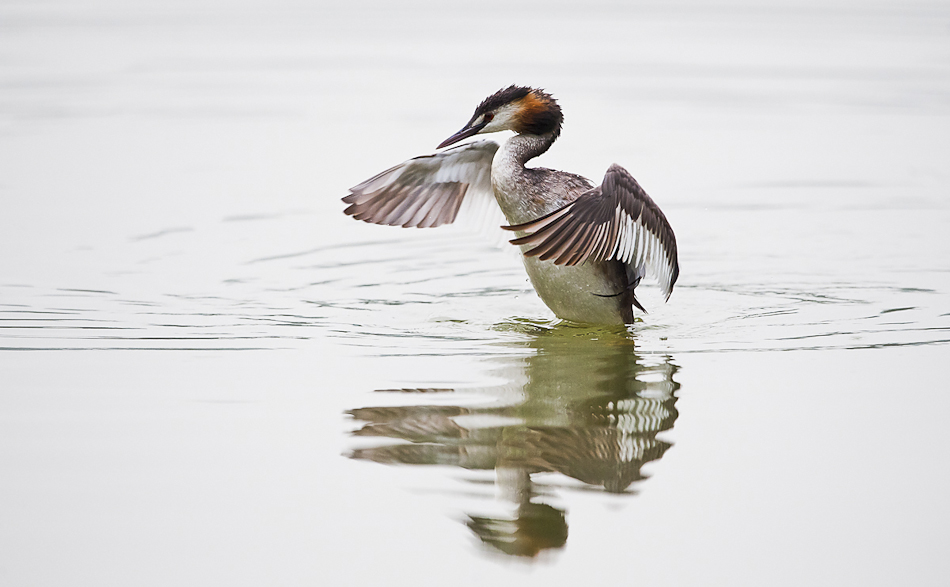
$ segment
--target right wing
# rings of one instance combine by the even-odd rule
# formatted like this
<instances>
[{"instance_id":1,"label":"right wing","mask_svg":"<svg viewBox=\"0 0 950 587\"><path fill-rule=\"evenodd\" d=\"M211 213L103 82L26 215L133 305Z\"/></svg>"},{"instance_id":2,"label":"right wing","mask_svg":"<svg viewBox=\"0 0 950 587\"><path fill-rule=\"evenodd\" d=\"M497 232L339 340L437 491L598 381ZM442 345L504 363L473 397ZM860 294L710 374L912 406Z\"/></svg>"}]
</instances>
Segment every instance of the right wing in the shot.
<instances>
[{"instance_id":1,"label":"right wing","mask_svg":"<svg viewBox=\"0 0 950 587\"><path fill-rule=\"evenodd\" d=\"M432 155L417 157L391 168L350 189L350 194L342 199L350 205L343 211L359 220L378 224L408 227L434 227L454 222L464 201L466 208L474 208L486 213L493 208L500 214L495 201L491 181L491 164L499 145L492 141L480 141L461 145Z\"/></svg>"},{"instance_id":2,"label":"right wing","mask_svg":"<svg viewBox=\"0 0 950 587\"><path fill-rule=\"evenodd\" d=\"M525 236L511 240L512 244L534 246L524 255L552 261L558 265L576 265L588 260L599 261L620 260L639 276L654 276L668 300L679 274L676 240L672 229L662 211L625 169L615 164L610 166L601 185L586 192L570 203L542 217L528 223L502 227L508 230L527 232Z\"/></svg>"}]
</instances>

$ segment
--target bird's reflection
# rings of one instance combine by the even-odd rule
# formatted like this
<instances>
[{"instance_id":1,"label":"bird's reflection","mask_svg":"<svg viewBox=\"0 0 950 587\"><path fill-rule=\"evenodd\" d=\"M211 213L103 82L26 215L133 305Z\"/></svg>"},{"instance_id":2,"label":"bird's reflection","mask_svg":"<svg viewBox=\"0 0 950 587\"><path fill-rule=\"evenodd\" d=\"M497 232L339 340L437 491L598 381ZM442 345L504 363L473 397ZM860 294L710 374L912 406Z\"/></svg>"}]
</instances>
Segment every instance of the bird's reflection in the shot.
<instances>
[{"instance_id":1,"label":"bird's reflection","mask_svg":"<svg viewBox=\"0 0 950 587\"><path fill-rule=\"evenodd\" d=\"M386 464L449 465L472 470L494 470L497 493L508 506L506 514L493 517L470 515L464 523L486 544L506 554L530 557L565 545L568 533L565 511L547 503L558 484L547 477L542 485L535 478L544 473L558 473L582 483L561 482L613 493L633 493L630 486L646 477L640 472L644 464L661 458L671 444L656 437L661 432L672 428L678 414L675 407L678 385L673 379L676 369L667 356L637 355L631 335L625 331L593 330L561 326L533 332L524 346L529 355L503 359L502 374L513 383L482 391L493 396L488 406L422 405L359 408L347 412L361 424L353 435L389 438L399 442L354 450L349 456ZM454 390L409 389L388 391L411 394L417 400L433 392L443 401Z\"/></svg>"}]
</instances>

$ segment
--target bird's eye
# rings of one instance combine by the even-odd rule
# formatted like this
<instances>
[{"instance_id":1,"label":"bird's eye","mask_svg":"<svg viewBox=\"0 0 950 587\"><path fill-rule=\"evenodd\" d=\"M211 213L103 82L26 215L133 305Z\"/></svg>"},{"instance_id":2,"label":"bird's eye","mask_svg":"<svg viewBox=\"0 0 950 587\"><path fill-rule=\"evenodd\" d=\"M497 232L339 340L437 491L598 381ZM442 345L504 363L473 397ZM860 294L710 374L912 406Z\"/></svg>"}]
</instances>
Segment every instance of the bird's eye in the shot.
<instances>
[{"instance_id":1,"label":"bird's eye","mask_svg":"<svg viewBox=\"0 0 950 587\"><path fill-rule=\"evenodd\" d=\"M487 123L492 121L494 117L494 113L486 113L484 116L483 122Z\"/></svg>"}]
</instances>

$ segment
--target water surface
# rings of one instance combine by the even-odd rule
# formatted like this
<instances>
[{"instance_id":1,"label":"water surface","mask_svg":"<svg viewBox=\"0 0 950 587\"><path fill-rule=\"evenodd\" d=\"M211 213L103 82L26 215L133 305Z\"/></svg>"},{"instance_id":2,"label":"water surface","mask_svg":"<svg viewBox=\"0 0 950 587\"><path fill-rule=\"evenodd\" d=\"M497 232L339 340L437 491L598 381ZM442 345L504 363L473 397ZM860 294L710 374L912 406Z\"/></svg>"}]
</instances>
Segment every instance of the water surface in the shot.
<instances>
[{"instance_id":1,"label":"water surface","mask_svg":"<svg viewBox=\"0 0 950 587\"><path fill-rule=\"evenodd\" d=\"M950 325L950 100L950 11L941 3L692 5L483 3L450 7L427 3L8 3L0 7L0 415L0 543L4 584L84 585L173 584L562 584L624 574L630 581L659 585L942 584L950 538L947 408ZM511 83L542 85L559 99L567 115L563 137L539 163L599 178L612 161L626 166L663 208L677 234L682 274L667 305L649 288L641 296L650 313L628 329L602 329L559 323L534 294L516 256L459 227L423 231L364 225L341 214L346 188L408 157L426 153L461 126L484 95Z\"/></svg>"}]
</instances>

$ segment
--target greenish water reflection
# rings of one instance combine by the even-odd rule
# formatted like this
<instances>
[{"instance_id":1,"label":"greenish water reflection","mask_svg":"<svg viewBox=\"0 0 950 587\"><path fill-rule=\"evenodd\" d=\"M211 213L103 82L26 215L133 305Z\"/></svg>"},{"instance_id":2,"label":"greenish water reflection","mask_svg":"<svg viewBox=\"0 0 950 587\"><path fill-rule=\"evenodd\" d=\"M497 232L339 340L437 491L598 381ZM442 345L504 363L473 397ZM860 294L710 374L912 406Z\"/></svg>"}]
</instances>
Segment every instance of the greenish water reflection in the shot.
<instances>
[{"instance_id":1,"label":"greenish water reflection","mask_svg":"<svg viewBox=\"0 0 950 587\"><path fill-rule=\"evenodd\" d=\"M550 504L559 485L578 486L566 479L537 481L545 473L555 473L582 482L582 487L618 494L634 495L631 485L647 477L640 471L645 463L660 459L672 444L657 437L658 433L672 428L678 415L675 405L678 385L673 378L677 370L668 356L637 354L633 337L625 331L560 326L532 332L524 346L528 356L502 357L499 371L510 383L482 391L493 400L486 405L454 405L445 397L455 389L419 389L387 390L417 400L437 392L440 403L358 408L347 412L363 425L353 433L361 437L381 437L396 441L352 451L350 457L388 464L457 466L469 470L493 471L498 503L507 504L502 515L468 515L465 524L487 545L506 554L532 558L545 550L564 547L568 538L567 509Z\"/></svg>"}]
</instances>

